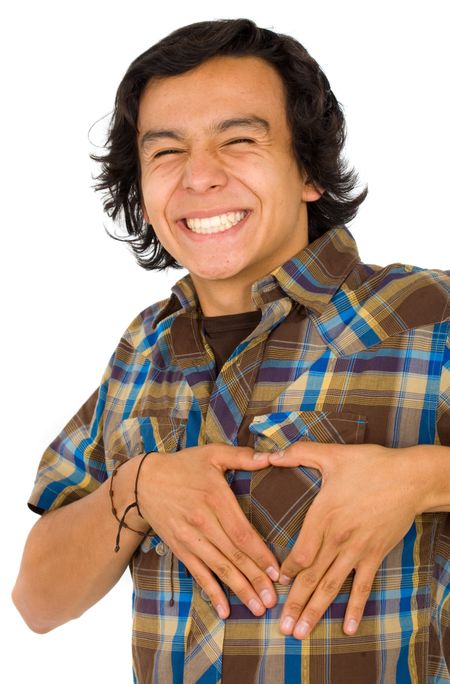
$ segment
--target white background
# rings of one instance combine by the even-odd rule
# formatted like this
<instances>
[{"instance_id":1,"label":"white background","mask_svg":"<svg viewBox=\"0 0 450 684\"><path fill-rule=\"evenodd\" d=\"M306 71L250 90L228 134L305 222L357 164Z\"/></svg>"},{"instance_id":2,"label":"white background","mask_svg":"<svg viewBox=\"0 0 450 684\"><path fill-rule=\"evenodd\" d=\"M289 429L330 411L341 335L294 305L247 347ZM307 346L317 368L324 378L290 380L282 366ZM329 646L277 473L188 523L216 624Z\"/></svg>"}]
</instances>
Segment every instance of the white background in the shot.
<instances>
[{"instance_id":1,"label":"white background","mask_svg":"<svg viewBox=\"0 0 450 684\"><path fill-rule=\"evenodd\" d=\"M111 110L117 86L130 61L169 31L197 20L248 16L262 26L295 35L322 66L339 101L344 105L348 126L347 156L360 173L361 185L369 183L369 195L351 227L365 261L383 264L398 260L426 267L448 268L449 202L449 69L448 24L443 13L447 2L357 2L328 0L264 3L229 0L225 3L94 0L90 4L16 0L1 16L1 158L2 226L1 275L3 436L0 539L2 560L0 612L3 629L0 680L4 682L125 684L131 682L130 639L131 584L127 575L106 598L78 620L42 637L28 631L9 599L26 534L36 519L26 506L40 454L96 386L121 333L140 310L166 295L179 273L151 274L138 267L126 246L107 238L99 196L91 188L94 167L88 156L95 149L88 139L89 126ZM101 144L104 127L98 125L91 132L93 142Z\"/></svg>"}]
</instances>

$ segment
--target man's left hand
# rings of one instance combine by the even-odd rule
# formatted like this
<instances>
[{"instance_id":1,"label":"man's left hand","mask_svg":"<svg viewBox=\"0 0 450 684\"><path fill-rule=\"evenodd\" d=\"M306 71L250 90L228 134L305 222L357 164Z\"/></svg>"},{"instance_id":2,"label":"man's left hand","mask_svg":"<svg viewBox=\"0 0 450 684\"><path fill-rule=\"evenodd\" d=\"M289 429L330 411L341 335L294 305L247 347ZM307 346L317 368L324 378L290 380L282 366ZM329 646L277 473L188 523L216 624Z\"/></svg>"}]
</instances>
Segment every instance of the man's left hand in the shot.
<instances>
[{"instance_id":1,"label":"man's left hand","mask_svg":"<svg viewBox=\"0 0 450 684\"><path fill-rule=\"evenodd\" d=\"M351 592L344 620L344 632L350 635L356 633L377 571L385 557L408 532L416 515L424 510L422 506L425 495L423 480L420 476L420 459L416 459L417 448L390 449L376 445L346 445L297 442L282 452L271 454L270 463L277 467L307 466L319 470L322 476L322 485L307 514L298 538L280 570L281 584L293 583L282 612L280 626L282 632L303 640L309 634L337 595L349 574L355 570Z\"/></svg>"}]
</instances>

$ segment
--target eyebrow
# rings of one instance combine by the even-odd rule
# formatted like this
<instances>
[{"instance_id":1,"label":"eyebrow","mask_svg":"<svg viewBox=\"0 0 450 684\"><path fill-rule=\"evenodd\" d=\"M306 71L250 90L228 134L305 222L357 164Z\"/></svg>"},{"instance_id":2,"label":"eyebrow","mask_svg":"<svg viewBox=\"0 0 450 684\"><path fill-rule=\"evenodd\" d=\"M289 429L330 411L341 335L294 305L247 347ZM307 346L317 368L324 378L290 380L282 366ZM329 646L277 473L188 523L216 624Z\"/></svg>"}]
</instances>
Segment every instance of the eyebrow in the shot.
<instances>
[{"instance_id":1,"label":"eyebrow","mask_svg":"<svg viewBox=\"0 0 450 684\"><path fill-rule=\"evenodd\" d=\"M212 124L210 128L213 133L222 133L232 128L239 127L253 129L258 129L265 133L270 133L270 125L268 121L256 116L247 116L243 117L235 117L219 121ZM163 139L171 139L180 142L184 140L186 136L181 130L159 129L150 129L142 135L139 145L142 147L147 144Z\"/></svg>"}]
</instances>

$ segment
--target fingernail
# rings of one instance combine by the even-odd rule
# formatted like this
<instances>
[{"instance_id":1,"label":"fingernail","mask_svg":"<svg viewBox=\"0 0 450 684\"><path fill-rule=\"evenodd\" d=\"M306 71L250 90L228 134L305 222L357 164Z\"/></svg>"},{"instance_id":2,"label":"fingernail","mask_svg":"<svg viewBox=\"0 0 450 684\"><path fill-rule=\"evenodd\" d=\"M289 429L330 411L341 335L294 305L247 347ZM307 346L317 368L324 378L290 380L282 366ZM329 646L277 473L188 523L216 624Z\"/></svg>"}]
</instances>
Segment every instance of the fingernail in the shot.
<instances>
[{"instance_id":1,"label":"fingernail","mask_svg":"<svg viewBox=\"0 0 450 684\"><path fill-rule=\"evenodd\" d=\"M284 455L284 451L277 451L270 454L271 458L276 460L281 459Z\"/></svg>"},{"instance_id":2,"label":"fingernail","mask_svg":"<svg viewBox=\"0 0 450 684\"><path fill-rule=\"evenodd\" d=\"M224 606L220 604L219 603L216 607L216 611L220 619L224 620L226 618L227 612Z\"/></svg>"},{"instance_id":3,"label":"fingernail","mask_svg":"<svg viewBox=\"0 0 450 684\"><path fill-rule=\"evenodd\" d=\"M250 608L251 612L255 614L260 613L263 608L263 605L257 599L253 598L249 601L248 607Z\"/></svg>"},{"instance_id":4,"label":"fingernail","mask_svg":"<svg viewBox=\"0 0 450 684\"><path fill-rule=\"evenodd\" d=\"M353 619L349 619L346 623L345 628L346 633L350 634L354 634L356 632L357 628L357 621Z\"/></svg>"},{"instance_id":5,"label":"fingernail","mask_svg":"<svg viewBox=\"0 0 450 684\"><path fill-rule=\"evenodd\" d=\"M291 582L291 578L285 575L281 575L279 579L279 583L283 585L289 585Z\"/></svg>"},{"instance_id":6,"label":"fingernail","mask_svg":"<svg viewBox=\"0 0 450 684\"><path fill-rule=\"evenodd\" d=\"M309 630L309 624L303 620L301 620L297 625L294 630L294 636L298 638L304 638L307 634Z\"/></svg>"},{"instance_id":7,"label":"fingernail","mask_svg":"<svg viewBox=\"0 0 450 684\"><path fill-rule=\"evenodd\" d=\"M273 566L269 566L265 571L268 576L274 581L278 581L279 575L279 571L276 570Z\"/></svg>"},{"instance_id":8,"label":"fingernail","mask_svg":"<svg viewBox=\"0 0 450 684\"><path fill-rule=\"evenodd\" d=\"M255 452L253 456L253 460L258 461L266 461L269 455L267 452Z\"/></svg>"},{"instance_id":9,"label":"fingernail","mask_svg":"<svg viewBox=\"0 0 450 684\"><path fill-rule=\"evenodd\" d=\"M261 591L260 596L261 599L263 603L268 608L273 601L273 596L269 590L265 589Z\"/></svg>"},{"instance_id":10,"label":"fingernail","mask_svg":"<svg viewBox=\"0 0 450 684\"><path fill-rule=\"evenodd\" d=\"M288 616L284 618L283 619L281 623L281 628L283 632L287 634L291 634L294 626L295 620L291 617Z\"/></svg>"}]
</instances>

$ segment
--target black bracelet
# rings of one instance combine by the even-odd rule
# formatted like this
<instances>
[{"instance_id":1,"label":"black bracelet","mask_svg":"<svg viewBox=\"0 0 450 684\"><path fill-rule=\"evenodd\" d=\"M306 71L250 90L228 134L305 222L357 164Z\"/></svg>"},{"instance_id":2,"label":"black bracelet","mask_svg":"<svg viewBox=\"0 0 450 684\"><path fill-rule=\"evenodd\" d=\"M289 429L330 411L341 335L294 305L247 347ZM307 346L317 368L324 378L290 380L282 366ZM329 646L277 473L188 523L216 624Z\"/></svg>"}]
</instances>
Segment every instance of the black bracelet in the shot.
<instances>
[{"instance_id":1,"label":"black bracelet","mask_svg":"<svg viewBox=\"0 0 450 684\"><path fill-rule=\"evenodd\" d=\"M141 518L143 518L142 513L141 513L138 501L138 492L137 490L138 486L138 482L141 469L144 462L147 457L151 452L147 452L143 457L140 462L137 472L136 476L134 492L135 496L135 502L137 510L138 513Z\"/></svg>"},{"instance_id":2,"label":"black bracelet","mask_svg":"<svg viewBox=\"0 0 450 684\"><path fill-rule=\"evenodd\" d=\"M139 515L143 519L139 506L137 494L138 481L142 465L144 461L151 452L147 452L142 458L137 471L134 488L135 500L126 507L120 519L114 504L114 498L113 483L116 473L123 463L121 463L114 468L110 480L109 497L110 495L112 513L119 524L116 538L115 551L117 553L120 549L120 535L123 527L140 535L145 539L153 535L151 528L148 532L143 532L130 527L125 521L126 516L132 508L136 507Z\"/></svg>"}]
</instances>

